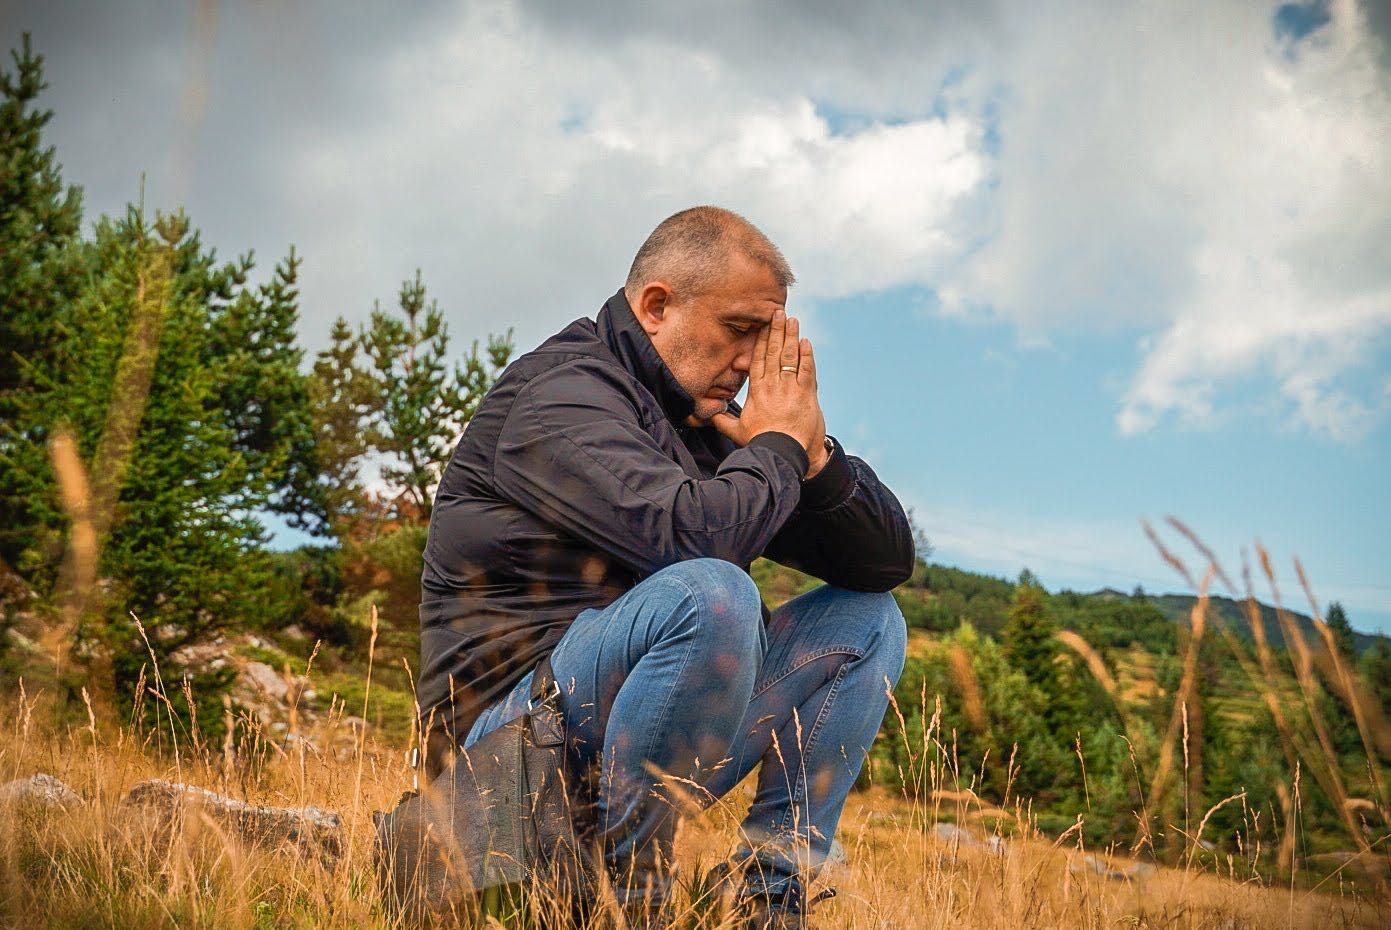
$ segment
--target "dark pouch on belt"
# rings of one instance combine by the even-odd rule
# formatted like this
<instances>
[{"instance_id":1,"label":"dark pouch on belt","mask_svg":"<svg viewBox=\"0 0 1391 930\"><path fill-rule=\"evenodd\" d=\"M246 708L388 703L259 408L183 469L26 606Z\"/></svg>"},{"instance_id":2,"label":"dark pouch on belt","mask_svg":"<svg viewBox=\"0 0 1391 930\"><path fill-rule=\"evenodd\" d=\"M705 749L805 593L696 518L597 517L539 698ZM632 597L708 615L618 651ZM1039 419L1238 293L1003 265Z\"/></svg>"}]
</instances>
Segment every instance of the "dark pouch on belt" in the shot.
<instances>
[{"instance_id":1,"label":"dark pouch on belt","mask_svg":"<svg viewBox=\"0 0 1391 930\"><path fill-rule=\"evenodd\" d=\"M534 883L544 883L547 896L581 898L587 877L577 838L571 800L560 693L547 658L536 668L527 712L479 739L467 750L460 750L446 767L418 792L408 792L390 813L375 813L377 875L387 902L411 918L469 912L476 915L501 895L515 897Z\"/></svg>"}]
</instances>

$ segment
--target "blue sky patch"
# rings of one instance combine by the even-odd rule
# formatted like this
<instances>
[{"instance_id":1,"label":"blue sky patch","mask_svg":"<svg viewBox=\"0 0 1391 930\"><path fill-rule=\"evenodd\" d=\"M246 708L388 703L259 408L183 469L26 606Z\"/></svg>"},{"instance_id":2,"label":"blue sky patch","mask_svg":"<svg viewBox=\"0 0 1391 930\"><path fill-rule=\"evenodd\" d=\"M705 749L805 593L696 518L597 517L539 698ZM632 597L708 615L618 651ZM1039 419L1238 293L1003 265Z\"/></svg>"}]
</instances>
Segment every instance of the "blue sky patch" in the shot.
<instances>
[{"instance_id":1,"label":"blue sky patch","mask_svg":"<svg viewBox=\"0 0 1391 930\"><path fill-rule=\"evenodd\" d=\"M1276 38L1295 44L1331 21L1328 0L1313 0L1307 3L1288 3L1277 8L1274 16L1273 25Z\"/></svg>"}]
</instances>

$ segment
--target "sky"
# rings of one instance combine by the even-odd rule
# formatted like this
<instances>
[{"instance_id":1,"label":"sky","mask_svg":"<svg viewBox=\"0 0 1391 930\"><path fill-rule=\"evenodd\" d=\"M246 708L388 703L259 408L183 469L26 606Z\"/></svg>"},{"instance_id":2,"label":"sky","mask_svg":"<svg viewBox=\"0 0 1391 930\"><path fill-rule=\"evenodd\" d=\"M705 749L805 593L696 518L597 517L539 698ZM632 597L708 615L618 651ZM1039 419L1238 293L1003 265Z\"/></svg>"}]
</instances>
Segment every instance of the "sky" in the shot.
<instances>
[{"instance_id":1,"label":"sky","mask_svg":"<svg viewBox=\"0 0 1391 930\"><path fill-rule=\"evenodd\" d=\"M788 304L816 345L827 428L897 491L945 563L1012 577L1028 566L1049 588L1187 591L1144 534L1143 519L1201 575L1202 559L1165 518L1176 516L1204 538L1234 576L1259 542L1271 552L1284 602L1308 610L1292 565L1300 559L1322 608L1339 599L1357 629L1391 631L1391 2L1387 0L1096 2L707 2L245 3L1 1L0 38L12 48L26 30L46 60L50 130L67 180L82 186L89 220L143 196L151 208L182 207L224 258L254 250L264 274L293 244L304 260L301 335L310 351L323 347L335 316L359 322L419 267L460 345L511 326L522 349L597 308L621 285L634 252L657 221L686 206L710 202L742 212L779 243L799 277Z\"/></svg>"}]
</instances>

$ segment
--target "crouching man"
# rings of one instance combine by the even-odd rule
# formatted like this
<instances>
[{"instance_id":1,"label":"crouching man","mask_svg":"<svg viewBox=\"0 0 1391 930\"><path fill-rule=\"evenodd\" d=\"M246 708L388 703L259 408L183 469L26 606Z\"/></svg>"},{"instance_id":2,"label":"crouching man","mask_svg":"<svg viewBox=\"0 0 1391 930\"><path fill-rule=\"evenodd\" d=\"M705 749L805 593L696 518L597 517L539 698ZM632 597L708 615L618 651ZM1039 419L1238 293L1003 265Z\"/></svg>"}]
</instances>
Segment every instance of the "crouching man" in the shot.
<instances>
[{"instance_id":1,"label":"crouching man","mask_svg":"<svg viewBox=\"0 0 1391 930\"><path fill-rule=\"evenodd\" d=\"M760 764L756 795L731 862L750 926L804 927L805 885L828 854L845 801L876 733L904 661L905 621L888 591L910 575L914 548L905 511L864 461L847 455L825 432L812 347L784 306L793 275L778 249L742 216L701 206L661 222L638 251L624 287L592 319L579 319L509 366L482 402L442 475L431 519L424 567L419 697L427 732L426 775L433 778L454 752L523 712L535 664L548 654L558 682L576 770L592 773L597 842L631 921L655 920L668 897L677 792L709 804ZM746 569L761 555L827 582L768 614ZM732 401L747 381L743 409Z\"/></svg>"}]
</instances>

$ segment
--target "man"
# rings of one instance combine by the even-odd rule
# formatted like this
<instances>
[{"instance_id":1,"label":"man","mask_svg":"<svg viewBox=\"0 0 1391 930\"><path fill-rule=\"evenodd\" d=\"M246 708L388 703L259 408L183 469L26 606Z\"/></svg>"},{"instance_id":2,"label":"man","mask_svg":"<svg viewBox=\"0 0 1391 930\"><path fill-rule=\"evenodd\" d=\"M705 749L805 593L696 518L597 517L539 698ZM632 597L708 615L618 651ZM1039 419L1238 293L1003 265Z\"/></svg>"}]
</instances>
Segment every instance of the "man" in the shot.
<instances>
[{"instance_id":1,"label":"man","mask_svg":"<svg viewBox=\"0 0 1391 930\"><path fill-rule=\"evenodd\" d=\"M777 248L743 217L711 206L678 212L658 226L637 253L625 286L591 319L578 320L508 367L482 402L443 474L431 519L423 579L421 702L427 736L427 776L432 778L452 753L522 712L534 667L547 653L560 684L574 763L594 774L597 837L628 913L659 912L670 890L669 859L678 793L708 804L763 762L735 865L742 868L741 905L761 926L803 927L804 882L826 858L843 804L886 711L887 692L902 671L906 635L903 618L889 590L910 576L913 542L902 506L862 460L849 456L825 434L812 347L784 308L792 274ZM829 582L767 615L746 566L762 555ZM742 410L733 400L747 380L749 392Z\"/></svg>"}]
</instances>

